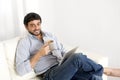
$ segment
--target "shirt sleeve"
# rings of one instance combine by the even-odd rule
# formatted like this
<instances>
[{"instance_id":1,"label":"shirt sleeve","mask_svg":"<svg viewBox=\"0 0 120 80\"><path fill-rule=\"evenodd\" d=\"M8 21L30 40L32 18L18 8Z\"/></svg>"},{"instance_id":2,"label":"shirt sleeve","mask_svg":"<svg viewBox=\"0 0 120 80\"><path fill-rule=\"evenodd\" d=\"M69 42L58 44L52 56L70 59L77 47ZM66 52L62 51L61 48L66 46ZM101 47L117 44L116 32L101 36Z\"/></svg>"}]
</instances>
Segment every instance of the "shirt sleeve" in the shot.
<instances>
[{"instance_id":1,"label":"shirt sleeve","mask_svg":"<svg viewBox=\"0 0 120 80\"><path fill-rule=\"evenodd\" d=\"M29 52L30 42L24 39L23 39L21 40L20 40L17 46L16 53L16 62L15 60L16 64L16 70L19 75L22 76L32 71L32 70L30 62L30 53Z\"/></svg>"},{"instance_id":2,"label":"shirt sleeve","mask_svg":"<svg viewBox=\"0 0 120 80\"><path fill-rule=\"evenodd\" d=\"M60 43L60 42L55 35L52 34L52 36L55 42L55 46L56 44L59 51L60 50L62 56L66 53L66 49L64 47L62 43Z\"/></svg>"}]
</instances>

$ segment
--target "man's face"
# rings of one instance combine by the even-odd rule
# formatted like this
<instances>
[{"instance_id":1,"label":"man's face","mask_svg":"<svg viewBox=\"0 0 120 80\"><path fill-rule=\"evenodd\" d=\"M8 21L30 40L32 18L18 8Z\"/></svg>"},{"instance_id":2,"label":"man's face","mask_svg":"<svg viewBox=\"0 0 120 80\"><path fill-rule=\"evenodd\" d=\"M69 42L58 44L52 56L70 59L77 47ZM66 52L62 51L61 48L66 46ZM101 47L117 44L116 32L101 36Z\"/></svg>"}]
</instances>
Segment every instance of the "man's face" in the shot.
<instances>
[{"instance_id":1,"label":"man's face","mask_svg":"<svg viewBox=\"0 0 120 80\"><path fill-rule=\"evenodd\" d=\"M30 33L36 36L40 35L41 28L41 24L40 20L35 20L28 22L28 25L26 27L26 28L28 31Z\"/></svg>"}]
</instances>

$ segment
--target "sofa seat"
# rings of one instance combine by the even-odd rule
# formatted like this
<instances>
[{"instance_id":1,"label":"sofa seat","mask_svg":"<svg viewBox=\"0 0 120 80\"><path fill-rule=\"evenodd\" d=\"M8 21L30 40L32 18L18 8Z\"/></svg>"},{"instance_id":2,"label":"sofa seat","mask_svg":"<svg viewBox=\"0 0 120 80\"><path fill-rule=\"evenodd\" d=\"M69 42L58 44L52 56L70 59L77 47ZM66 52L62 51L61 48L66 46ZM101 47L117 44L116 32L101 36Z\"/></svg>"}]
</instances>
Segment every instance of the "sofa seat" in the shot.
<instances>
[{"instance_id":1,"label":"sofa seat","mask_svg":"<svg viewBox=\"0 0 120 80\"><path fill-rule=\"evenodd\" d=\"M12 39L7 40L0 42L0 80L41 80L35 75L34 71L32 71L29 73L23 76L20 76L16 73L15 68L15 63L14 65L15 61L14 63L15 59L15 55L16 47L18 42L21 37L19 36L20 37L16 37ZM104 66L107 66L108 65L108 61L107 57L105 57L95 54L91 53L93 54L87 54L88 56L89 57L95 61L95 62L99 63ZM103 80L107 80L107 77L105 76L103 76ZM85 53L89 53L87 52L82 52ZM76 50L79 51L79 50L80 49Z\"/></svg>"}]
</instances>

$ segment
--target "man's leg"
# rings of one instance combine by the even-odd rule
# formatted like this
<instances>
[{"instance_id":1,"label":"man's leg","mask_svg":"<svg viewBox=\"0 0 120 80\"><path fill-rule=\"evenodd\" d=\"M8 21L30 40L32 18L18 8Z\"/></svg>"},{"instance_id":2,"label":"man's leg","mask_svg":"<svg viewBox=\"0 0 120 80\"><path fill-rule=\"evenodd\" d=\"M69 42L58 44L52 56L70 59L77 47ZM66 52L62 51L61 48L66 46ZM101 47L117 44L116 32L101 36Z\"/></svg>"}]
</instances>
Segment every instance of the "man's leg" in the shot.
<instances>
[{"instance_id":1,"label":"man's leg","mask_svg":"<svg viewBox=\"0 0 120 80\"><path fill-rule=\"evenodd\" d=\"M85 72L81 69L80 68L72 78L71 80L89 80L91 77L92 76L89 72Z\"/></svg>"},{"instance_id":2,"label":"man's leg","mask_svg":"<svg viewBox=\"0 0 120 80\"><path fill-rule=\"evenodd\" d=\"M88 72L88 73L94 70L94 71L97 70L99 70L97 69L102 67L99 65L98 65L92 61L90 61L92 60L88 61L89 60L85 55L79 54L74 54L70 56L63 64L52 69L48 71L45 77L45 80L71 80L72 78L76 73L77 72L80 70L85 71L83 72ZM89 61L90 62L92 63L90 65Z\"/></svg>"},{"instance_id":3,"label":"man's leg","mask_svg":"<svg viewBox=\"0 0 120 80\"><path fill-rule=\"evenodd\" d=\"M71 80L103 80L102 77L103 76L94 75L96 74L91 74L90 72L78 71L73 77Z\"/></svg>"},{"instance_id":4,"label":"man's leg","mask_svg":"<svg viewBox=\"0 0 120 80\"><path fill-rule=\"evenodd\" d=\"M79 69L73 77L72 80L102 80L103 68L100 64L95 63L95 62L88 58L86 58L88 57L84 55L82 56L81 57L82 61L84 61L84 64L82 65L83 67ZM90 68L92 65L92 69ZM91 69L91 70L90 71L90 69Z\"/></svg>"},{"instance_id":5,"label":"man's leg","mask_svg":"<svg viewBox=\"0 0 120 80\"><path fill-rule=\"evenodd\" d=\"M103 72L103 67L99 64L98 64L92 60L86 57L88 56L81 54L80 58L81 58L83 65L82 63L82 68L84 72L90 72L91 74L95 74L99 76L102 76Z\"/></svg>"}]
</instances>

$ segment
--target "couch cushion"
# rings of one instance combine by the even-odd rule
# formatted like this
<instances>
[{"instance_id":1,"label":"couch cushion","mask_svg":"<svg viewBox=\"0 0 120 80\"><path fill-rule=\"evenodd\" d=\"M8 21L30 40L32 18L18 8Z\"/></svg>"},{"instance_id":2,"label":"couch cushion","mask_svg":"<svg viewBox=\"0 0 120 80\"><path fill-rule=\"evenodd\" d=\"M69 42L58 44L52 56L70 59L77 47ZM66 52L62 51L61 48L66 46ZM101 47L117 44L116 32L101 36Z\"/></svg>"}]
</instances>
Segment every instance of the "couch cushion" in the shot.
<instances>
[{"instance_id":1,"label":"couch cushion","mask_svg":"<svg viewBox=\"0 0 120 80\"><path fill-rule=\"evenodd\" d=\"M4 48L3 47L3 43L1 41L0 46L0 80L10 80L9 70L8 69L7 62L5 56Z\"/></svg>"},{"instance_id":2,"label":"couch cushion","mask_svg":"<svg viewBox=\"0 0 120 80\"><path fill-rule=\"evenodd\" d=\"M24 76L20 77L22 76L17 75L16 71L15 70L15 53L17 44L20 38L21 37L15 37L17 38L12 38L14 39L4 41L5 53L8 65L9 71L10 71L10 75L12 80L38 80L34 78L36 77L34 76L36 76L34 72L35 71L33 71L29 73Z\"/></svg>"}]
</instances>

